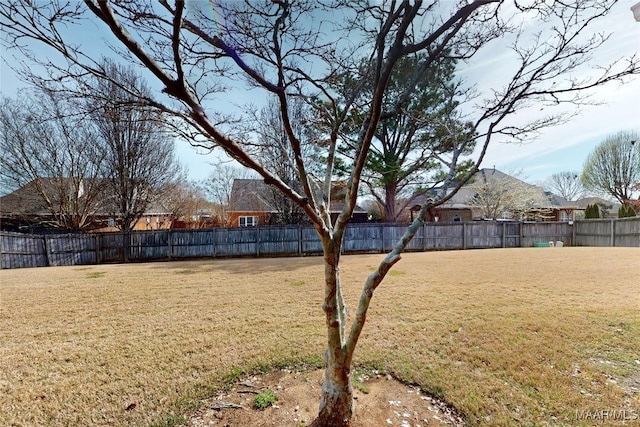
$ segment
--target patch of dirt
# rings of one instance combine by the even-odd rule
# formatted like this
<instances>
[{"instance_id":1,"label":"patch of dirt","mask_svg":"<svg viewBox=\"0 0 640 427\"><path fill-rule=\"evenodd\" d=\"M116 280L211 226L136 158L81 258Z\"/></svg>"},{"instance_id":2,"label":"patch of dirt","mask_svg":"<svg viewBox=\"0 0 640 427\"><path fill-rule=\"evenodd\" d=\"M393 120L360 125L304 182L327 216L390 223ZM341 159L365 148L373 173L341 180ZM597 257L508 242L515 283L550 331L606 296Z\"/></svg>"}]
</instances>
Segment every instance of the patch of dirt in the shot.
<instances>
[{"instance_id":1,"label":"patch of dirt","mask_svg":"<svg viewBox=\"0 0 640 427\"><path fill-rule=\"evenodd\" d=\"M191 427L206 427L210 426L231 427L249 426L256 427L276 426L309 427L317 414L323 374L322 369L304 372L284 371L275 371L268 374L243 378L229 391L208 402L206 408L196 412L187 425ZM354 388L354 400L355 410L352 427L379 427L389 426L412 427L441 426L464 426L464 422L454 410L439 400L426 395L416 387L405 385L387 375L377 375L373 378L366 378ZM264 410L253 409L253 404L256 394L269 389L276 394L277 400L274 405Z\"/></svg>"}]
</instances>

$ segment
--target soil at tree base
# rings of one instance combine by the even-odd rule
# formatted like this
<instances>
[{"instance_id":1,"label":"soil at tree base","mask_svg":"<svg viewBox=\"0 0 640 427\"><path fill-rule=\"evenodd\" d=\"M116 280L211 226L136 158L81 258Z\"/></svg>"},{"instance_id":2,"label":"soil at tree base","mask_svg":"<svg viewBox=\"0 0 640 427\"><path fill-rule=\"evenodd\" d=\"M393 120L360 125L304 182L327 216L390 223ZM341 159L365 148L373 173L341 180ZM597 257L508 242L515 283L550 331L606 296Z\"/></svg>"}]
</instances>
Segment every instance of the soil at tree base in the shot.
<instances>
[{"instance_id":1,"label":"soil at tree base","mask_svg":"<svg viewBox=\"0 0 640 427\"><path fill-rule=\"evenodd\" d=\"M217 396L209 402L205 408L196 412L189 420L188 426L193 427L219 426L224 427L260 427L264 426L299 427L310 427L317 414L323 376L323 370L299 372L285 370L243 378L230 390ZM376 375L376 377L366 379L355 387L354 394L355 413L350 427L377 427L389 426L412 427L443 426L465 426L462 418L442 401L426 395L417 387L403 384L388 375ZM278 398L274 405L264 410L253 409L253 402L257 394L266 390L272 390Z\"/></svg>"}]
</instances>

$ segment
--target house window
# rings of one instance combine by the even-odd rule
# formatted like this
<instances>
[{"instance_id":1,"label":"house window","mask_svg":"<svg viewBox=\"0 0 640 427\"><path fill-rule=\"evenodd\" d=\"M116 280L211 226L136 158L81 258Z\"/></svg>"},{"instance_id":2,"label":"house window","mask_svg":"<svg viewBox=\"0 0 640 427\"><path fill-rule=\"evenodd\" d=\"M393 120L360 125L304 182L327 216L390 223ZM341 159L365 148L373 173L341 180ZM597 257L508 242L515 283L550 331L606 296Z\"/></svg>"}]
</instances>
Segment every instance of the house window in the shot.
<instances>
[{"instance_id":1,"label":"house window","mask_svg":"<svg viewBox=\"0 0 640 427\"><path fill-rule=\"evenodd\" d=\"M258 222L258 217L256 216L240 216L239 219L239 227L257 226Z\"/></svg>"},{"instance_id":2,"label":"house window","mask_svg":"<svg viewBox=\"0 0 640 427\"><path fill-rule=\"evenodd\" d=\"M560 213L560 221L564 222L568 222L570 219L569 214L567 211L563 210Z\"/></svg>"}]
</instances>

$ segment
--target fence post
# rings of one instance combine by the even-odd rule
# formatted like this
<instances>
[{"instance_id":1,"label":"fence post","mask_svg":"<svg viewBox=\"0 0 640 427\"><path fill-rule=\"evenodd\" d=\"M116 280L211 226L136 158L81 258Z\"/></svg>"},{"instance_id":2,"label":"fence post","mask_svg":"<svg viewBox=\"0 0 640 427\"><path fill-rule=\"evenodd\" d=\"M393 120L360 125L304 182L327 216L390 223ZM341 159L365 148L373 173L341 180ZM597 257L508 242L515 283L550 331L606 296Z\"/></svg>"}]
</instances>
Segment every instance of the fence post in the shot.
<instances>
[{"instance_id":1,"label":"fence post","mask_svg":"<svg viewBox=\"0 0 640 427\"><path fill-rule=\"evenodd\" d=\"M303 247L302 240L302 224L298 224L298 256L301 257L302 255L302 245Z\"/></svg>"},{"instance_id":2,"label":"fence post","mask_svg":"<svg viewBox=\"0 0 640 427\"><path fill-rule=\"evenodd\" d=\"M46 235L44 236L43 237L44 249L44 253L46 262L46 266L51 266L50 257L50 246L48 241L48 237Z\"/></svg>"},{"instance_id":3,"label":"fence post","mask_svg":"<svg viewBox=\"0 0 640 427\"><path fill-rule=\"evenodd\" d=\"M426 250L426 225L423 221L422 226L422 251L425 252Z\"/></svg>"},{"instance_id":4,"label":"fence post","mask_svg":"<svg viewBox=\"0 0 640 427\"><path fill-rule=\"evenodd\" d=\"M127 263L129 259L130 243L130 239L129 232L127 231L122 234L123 238L124 259L124 263Z\"/></svg>"},{"instance_id":5,"label":"fence post","mask_svg":"<svg viewBox=\"0 0 640 427\"><path fill-rule=\"evenodd\" d=\"M97 233L94 235L95 239L95 254L96 264L100 264L101 260L100 259L100 235L101 234Z\"/></svg>"},{"instance_id":6,"label":"fence post","mask_svg":"<svg viewBox=\"0 0 640 427\"><path fill-rule=\"evenodd\" d=\"M256 256L259 257L260 255L260 247L259 249L260 243L260 226L256 226Z\"/></svg>"},{"instance_id":7,"label":"fence post","mask_svg":"<svg viewBox=\"0 0 640 427\"><path fill-rule=\"evenodd\" d=\"M212 257L215 258L216 258L217 250L216 241L217 243L217 228L215 228L213 229L212 240Z\"/></svg>"},{"instance_id":8,"label":"fence post","mask_svg":"<svg viewBox=\"0 0 640 427\"><path fill-rule=\"evenodd\" d=\"M381 239L381 251L379 252L384 253L385 251L385 237L384 233L385 227L380 223Z\"/></svg>"},{"instance_id":9,"label":"fence post","mask_svg":"<svg viewBox=\"0 0 640 427\"><path fill-rule=\"evenodd\" d=\"M172 258L172 241L171 243L172 235L172 229L168 229L168 257L171 262Z\"/></svg>"},{"instance_id":10,"label":"fence post","mask_svg":"<svg viewBox=\"0 0 640 427\"><path fill-rule=\"evenodd\" d=\"M467 249L466 227L466 223L464 221L462 224L462 235L463 249Z\"/></svg>"},{"instance_id":11,"label":"fence post","mask_svg":"<svg viewBox=\"0 0 640 427\"><path fill-rule=\"evenodd\" d=\"M502 248L505 248L506 246L506 222L502 222Z\"/></svg>"},{"instance_id":12,"label":"fence post","mask_svg":"<svg viewBox=\"0 0 640 427\"><path fill-rule=\"evenodd\" d=\"M615 247L615 226L614 219L610 219L610 245L611 247Z\"/></svg>"}]
</instances>

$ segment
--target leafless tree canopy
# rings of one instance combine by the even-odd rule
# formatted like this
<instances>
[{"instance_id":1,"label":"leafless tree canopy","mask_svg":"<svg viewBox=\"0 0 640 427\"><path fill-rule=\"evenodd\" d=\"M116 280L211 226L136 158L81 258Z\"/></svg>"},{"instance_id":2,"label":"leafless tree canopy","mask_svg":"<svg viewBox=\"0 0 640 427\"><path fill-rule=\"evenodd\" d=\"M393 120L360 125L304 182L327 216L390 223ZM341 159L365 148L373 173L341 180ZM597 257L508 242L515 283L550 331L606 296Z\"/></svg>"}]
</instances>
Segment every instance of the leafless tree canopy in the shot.
<instances>
[{"instance_id":1,"label":"leafless tree canopy","mask_svg":"<svg viewBox=\"0 0 640 427\"><path fill-rule=\"evenodd\" d=\"M174 141L159 111L139 102L139 96L133 96L132 91L141 95L150 92L143 80L130 68L121 66L106 60L103 67L112 78L108 80L90 77L83 88L86 102L85 107L106 147L104 160L102 164L102 175L108 180L113 196L111 210L121 218L121 229L128 230L133 226L160 196L158 192L161 188L179 177L181 170L175 155Z\"/></svg>"},{"instance_id":2,"label":"leafless tree canopy","mask_svg":"<svg viewBox=\"0 0 640 427\"><path fill-rule=\"evenodd\" d=\"M586 160L581 178L583 185L588 189L608 197L613 197L622 204L626 204L630 201L640 199L640 133L636 131L621 131L609 137L599 145L595 149Z\"/></svg>"},{"instance_id":3,"label":"leafless tree canopy","mask_svg":"<svg viewBox=\"0 0 640 427\"><path fill-rule=\"evenodd\" d=\"M0 144L5 154L0 161L0 175L8 190L28 186L22 193L35 198L29 206L42 204L51 226L77 230L99 226L89 221L97 215L119 218L118 224L124 229L131 228L158 197L160 188L177 178L181 170L174 153L174 141L164 122L164 117L158 110L139 103L138 99L111 81L90 76L76 79L71 92L44 82L29 95L25 91L18 100L3 99L3 110L0 114L3 138ZM140 77L128 69L111 64L104 66L109 74L140 94L147 90ZM23 212L31 217L37 212Z\"/></svg>"},{"instance_id":4,"label":"leafless tree canopy","mask_svg":"<svg viewBox=\"0 0 640 427\"><path fill-rule=\"evenodd\" d=\"M9 48L27 50L32 43L46 44L65 59L44 64L59 83L86 74L113 80L97 58L67 40L69 31L90 21L111 35L112 55L146 68L162 91L142 95L124 84L120 86L137 96L140 102L160 110L173 118L176 128L196 144L220 148L243 165L254 171L301 208L314 225L325 249L325 310L327 330L326 372L317 425L348 425L352 412L352 389L349 377L351 363L373 293L418 228L430 205L426 203L420 216L364 284L362 295L349 327L340 282L339 265L342 236L355 207L361 175L380 120L402 111L413 94L413 88L426 69L447 54L464 62L492 47L498 39L510 42L509 52L515 64L507 70L511 76L466 106L478 153L475 163L479 166L490 142L495 138L528 139L541 129L567 119L571 110L588 101L587 90L638 73L638 59L634 56L609 64L596 63L594 56L609 36L591 31L591 25L613 8L614 0L582 0L566 2L536 0L505 2L494 0L456 1L326 1L287 1L217 2L213 20L205 2L157 1L108 1L86 0L82 3L37 3L9 0L0 5L4 44ZM252 155L245 137L216 114L214 103L228 102L227 90L245 83L277 98L279 111L295 165L299 188L292 187ZM323 119L326 160L320 186L316 184L291 121L291 99L303 99ZM353 143L355 147L347 182L345 208L334 223L329 214L331 180L337 152L352 111L357 111L362 118ZM403 57L423 55L404 90L390 106L384 103L392 72ZM465 180L452 182L463 153L454 153L440 160L446 173L433 204L445 202ZM353 76L340 97L332 89L337 79L347 73ZM370 93L364 100L359 95L364 91Z\"/></svg>"},{"instance_id":5,"label":"leafless tree canopy","mask_svg":"<svg viewBox=\"0 0 640 427\"><path fill-rule=\"evenodd\" d=\"M576 171L564 171L553 174L547 181L545 186L550 191L561 196L569 201L574 201L580 198L584 193L584 189L581 183L580 176L580 172Z\"/></svg>"},{"instance_id":6,"label":"leafless tree canopy","mask_svg":"<svg viewBox=\"0 0 640 427\"><path fill-rule=\"evenodd\" d=\"M528 214L550 206L550 201L546 196L541 188L528 184L519 178L519 172L512 172L508 174L485 168L474 177L474 182L468 187L476 193L470 204L480 207L484 219L517 219L526 218Z\"/></svg>"},{"instance_id":7,"label":"leafless tree canopy","mask_svg":"<svg viewBox=\"0 0 640 427\"><path fill-rule=\"evenodd\" d=\"M261 164L296 192L302 192L296 164L296 153L289 142L287 130L281 117L278 98L270 97L267 105L256 112L250 112L251 119L248 131L256 135L255 146L251 151ZM322 136L318 124L314 122L314 111L300 98L294 98L290 101L288 111L291 130L300 143L300 153L304 163L308 165L308 173L316 185L320 185L323 169L321 165L322 147L319 141ZM307 217L302 208L273 186L267 194L269 204L273 206L277 212L275 219L284 224L296 224L306 222Z\"/></svg>"},{"instance_id":8,"label":"leafless tree canopy","mask_svg":"<svg viewBox=\"0 0 640 427\"><path fill-rule=\"evenodd\" d=\"M77 230L89 227L91 217L103 208L104 182L101 178L101 169L104 156L100 149L100 138L96 135L90 122L77 114L77 106L60 98L50 91L36 91L29 93L23 91L19 99L2 98L0 113L0 181L6 191L23 189L18 203L3 207L13 209L12 215L19 215L30 220L39 215L50 222L48 226Z\"/></svg>"}]
</instances>

